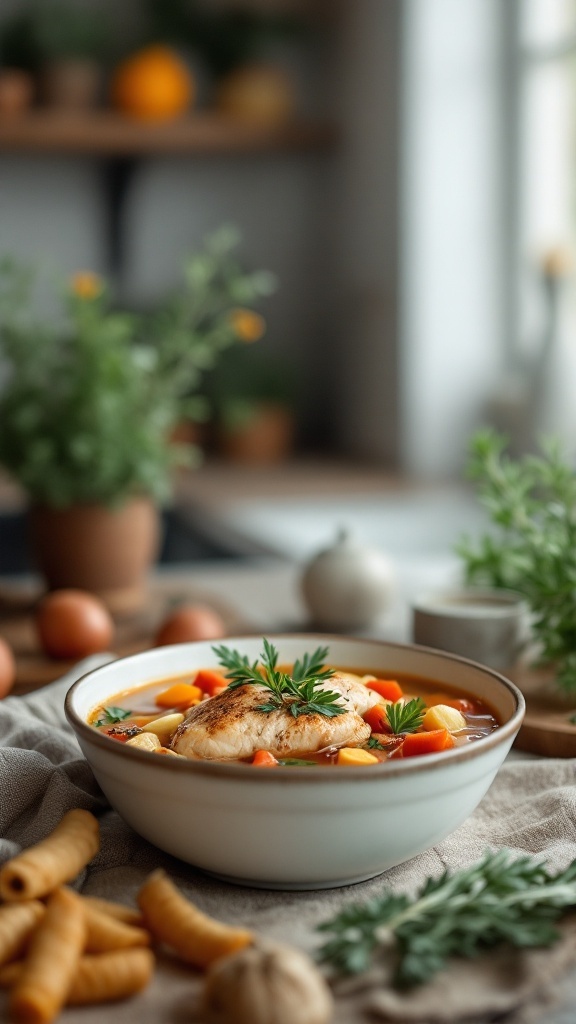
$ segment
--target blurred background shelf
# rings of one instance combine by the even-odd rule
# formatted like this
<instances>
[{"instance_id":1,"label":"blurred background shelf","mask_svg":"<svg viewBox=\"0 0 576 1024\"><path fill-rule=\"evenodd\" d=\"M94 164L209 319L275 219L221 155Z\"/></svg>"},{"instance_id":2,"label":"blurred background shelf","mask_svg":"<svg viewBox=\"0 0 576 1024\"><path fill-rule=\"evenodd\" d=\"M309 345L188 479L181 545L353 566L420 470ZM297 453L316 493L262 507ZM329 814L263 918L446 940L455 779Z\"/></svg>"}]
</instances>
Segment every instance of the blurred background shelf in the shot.
<instances>
[{"instance_id":1,"label":"blurred background shelf","mask_svg":"<svg viewBox=\"0 0 576 1024\"><path fill-rule=\"evenodd\" d=\"M173 121L154 124L133 121L109 111L92 111L74 115L57 111L31 111L24 116L0 119L0 151L13 153L84 154L96 156L144 156L150 154L207 154L323 151L331 148L337 141L336 128L328 123L306 120L296 120L285 124L271 125L230 119L210 113L200 113Z\"/></svg>"}]
</instances>

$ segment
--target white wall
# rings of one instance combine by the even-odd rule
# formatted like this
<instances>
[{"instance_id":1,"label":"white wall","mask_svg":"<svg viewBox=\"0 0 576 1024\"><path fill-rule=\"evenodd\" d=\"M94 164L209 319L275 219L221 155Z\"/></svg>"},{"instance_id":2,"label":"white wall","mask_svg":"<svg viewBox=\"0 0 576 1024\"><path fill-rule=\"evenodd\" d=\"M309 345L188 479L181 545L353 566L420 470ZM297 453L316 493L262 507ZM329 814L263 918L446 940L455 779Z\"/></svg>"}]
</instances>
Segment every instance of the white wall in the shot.
<instances>
[{"instance_id":1,"label":"white wall","mask_svg":"<svg viewBox=\"0 0 576 1024\"><path fill-rule=\"evenodd\" d=\"M401 464L412 474L431 477L459 472L468 437L483 416L485 402L497 380L502 352L499 264L499 5L503 0L404 0L404 26L401 176L402 260L400 307Z\"/></svg>"}]
</instances>

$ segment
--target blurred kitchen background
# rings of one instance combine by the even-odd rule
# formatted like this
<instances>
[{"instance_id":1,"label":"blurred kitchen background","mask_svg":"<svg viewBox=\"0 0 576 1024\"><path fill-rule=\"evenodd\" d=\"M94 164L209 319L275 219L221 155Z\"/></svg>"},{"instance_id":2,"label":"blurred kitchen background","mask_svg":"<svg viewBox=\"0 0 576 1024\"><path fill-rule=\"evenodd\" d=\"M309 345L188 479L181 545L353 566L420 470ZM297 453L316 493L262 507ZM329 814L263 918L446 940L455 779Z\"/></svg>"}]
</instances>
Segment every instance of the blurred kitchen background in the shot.
<instances>
[{"instance_id":1,"label":"blurred kitchen background","mask_svg":"<svg viewBox=\"0 0 576 1024\"><path fill-rule=\"evenodd\" d=\"M238 226L245 265L273 272L279 288L261 304L267 333L231 376L246 405L262 398L291 411L276 447L259 454L240 454L204 428L194 434L205 462L181 481L167 519L163 558L172 562L271 551L300 559L326 542L335 523L352 523L368 542L412 554L449 549L462 526L472 530L484 521L462 480L468 440L486 422L507 431L517 452L531 449L541 431L554 431L571 447L576 437L576 390L572 255L574 228L576 3L572 0L123 0L2 0L0 22L0 252L35 267L46 288L39 300L43 316L51 317L53 282L86 269L108 278L116 301L144 311L175 285L185 255L224 223ZM188 68L194 94L185 111L160 126L130 116L130 100L111 99L111 84L124 61L152 43L174 48ZM0 572L9 574L30 566L22 552L22 493L6 478L0 540ZM58 86L56 66L72 59L97 65L95 93L72 99L70 79Z\"/></svg>"}]
</instances>

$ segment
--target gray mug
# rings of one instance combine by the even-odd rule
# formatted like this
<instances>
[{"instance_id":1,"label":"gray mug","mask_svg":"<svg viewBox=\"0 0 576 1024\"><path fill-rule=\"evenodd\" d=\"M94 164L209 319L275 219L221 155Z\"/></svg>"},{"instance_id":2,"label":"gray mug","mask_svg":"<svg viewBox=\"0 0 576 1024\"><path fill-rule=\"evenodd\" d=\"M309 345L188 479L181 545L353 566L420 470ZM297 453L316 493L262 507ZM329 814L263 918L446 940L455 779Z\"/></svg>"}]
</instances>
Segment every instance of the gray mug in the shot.
<instances>
[{"instance_id":1,"label":"gray mug","mask_svg":"<svg viewBox=\"0 0 576 1024\"><path fill-rule=\"evenodd\" d=\"M447 589L423 594L412 602L413 639L415 643L455 653L496 669L506 669L513 665L528 642L529 634L529 608L520 594L502 589L470 588Z\"/></svg>"}]
</instances>

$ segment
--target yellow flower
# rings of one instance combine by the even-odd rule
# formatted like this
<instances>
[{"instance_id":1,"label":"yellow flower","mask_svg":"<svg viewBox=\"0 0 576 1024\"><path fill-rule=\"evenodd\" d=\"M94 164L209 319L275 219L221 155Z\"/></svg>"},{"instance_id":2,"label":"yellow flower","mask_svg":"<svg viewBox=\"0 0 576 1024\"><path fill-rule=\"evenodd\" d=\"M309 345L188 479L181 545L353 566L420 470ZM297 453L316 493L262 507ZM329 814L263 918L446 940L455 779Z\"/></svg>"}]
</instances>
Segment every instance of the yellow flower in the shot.
<instances>
[{"instance_id":1,"label":"yellow flower","mask_svg":"<svg viewBox=\"0 0 576 1024\"><path fill-rule=\"evenodd\" d=\"M92 300L100 296L104 288L103 280L96 274L90 271L80 271L72 276L70 284L72 293L78 298L86 300Z\"/></svg>"},{"instance_id":2,"label":"yellow flower","mask_svg":"<svg viewBox=\"0 0 576 1024\"><path fill-rule=\"evenodd\" d=\"M239 339L246 343L251 343L260 339L263 335L266 328L266 324L264 318L259 314L245 308L238 307L230 312L230 322L233 329Z\"/></svg>"}]
</instances>

